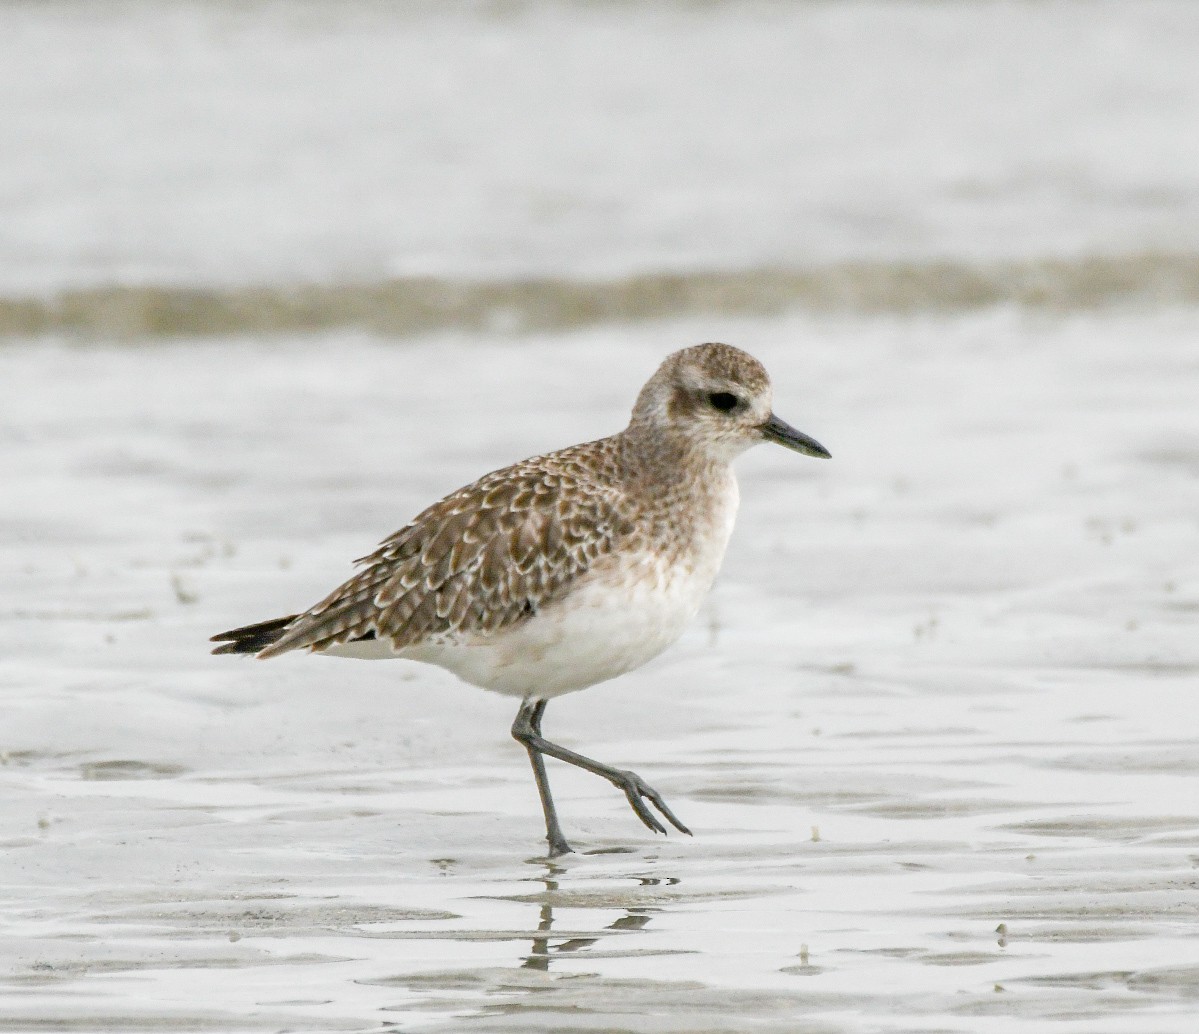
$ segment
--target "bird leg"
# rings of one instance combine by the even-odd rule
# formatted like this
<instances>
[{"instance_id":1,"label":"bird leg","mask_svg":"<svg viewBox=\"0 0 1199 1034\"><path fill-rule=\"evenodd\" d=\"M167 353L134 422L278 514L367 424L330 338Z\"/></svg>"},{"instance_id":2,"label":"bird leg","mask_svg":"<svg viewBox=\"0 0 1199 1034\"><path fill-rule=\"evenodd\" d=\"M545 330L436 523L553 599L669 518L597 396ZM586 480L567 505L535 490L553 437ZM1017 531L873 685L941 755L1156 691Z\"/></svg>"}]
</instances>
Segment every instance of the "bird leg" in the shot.
<instances>
[{"instance_id":1,"label":"bird leg","mask_svg":"<svg viewBox=\"0 0 1199 1034\"><path fill-rule=\"evenodd\" d=\"M547 831L546 839L549 845L549 858L573 852L561 829L552 797L542 754L534 742L540 740L540 722L547 702L543 700L525 700L522 704L511 730L511 735L526 747L534 773L544 813Z\"/></svg>"},{"instance_id":2,"label":"bird leg","mask_svg":"<svg viewBox=\"0 0 1199 1034\"><path fill-rule=\"evenodd\" d=\"M527 700L522 704L512 728L512 735L527 748L533 768L545 814L551 857L571 850L562 834L550 794L542 756L547 755L605 778L624 793L634 813L650 830L666 834L666 828L644 803L647 799L680 832L691 835L691 831L679 821L658 793L633 772L606 765L546 740L541 736L541 720L547 702L543 700Z\"/></svg>"}]
</instances>

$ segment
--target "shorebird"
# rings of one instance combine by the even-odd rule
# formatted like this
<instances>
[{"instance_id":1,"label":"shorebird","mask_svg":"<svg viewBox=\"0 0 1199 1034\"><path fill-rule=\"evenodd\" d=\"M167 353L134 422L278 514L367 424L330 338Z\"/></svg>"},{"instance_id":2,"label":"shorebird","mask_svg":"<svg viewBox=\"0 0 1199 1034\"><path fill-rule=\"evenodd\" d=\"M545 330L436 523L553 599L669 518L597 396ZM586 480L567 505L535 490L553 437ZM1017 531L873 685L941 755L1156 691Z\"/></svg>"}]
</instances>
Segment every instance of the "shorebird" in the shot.
<instances>
[{"instance_id":1,"label":"shorebird","mask_svg":"<svg viewBox=\"0 0 1199 1034\"><path fill-rule=\"evenodd\" d=\"M549 700L632 671L668 648L693 618L719 570L740 500L731 460L753 445L769 440L813 457L830 457L824 446L773 415L770 377L754 357L727 344L706 343L669 354L639 393L627 428L612 436L531 458L490 473L432 505L358 562L362 570L308 610L215 635L216 653L253 654L264 660L296 649L339 657L408 659L439 665L473 685L522 699L510 734L527 749L543 809L550 857L572 852L558 819L543 761L548 756L601 776L623 791L634 813L650 830L666 834L662 820L691 835L657 792L634 773L596 761L543 738L540 724Z\"/></svg>"}]
</instances>

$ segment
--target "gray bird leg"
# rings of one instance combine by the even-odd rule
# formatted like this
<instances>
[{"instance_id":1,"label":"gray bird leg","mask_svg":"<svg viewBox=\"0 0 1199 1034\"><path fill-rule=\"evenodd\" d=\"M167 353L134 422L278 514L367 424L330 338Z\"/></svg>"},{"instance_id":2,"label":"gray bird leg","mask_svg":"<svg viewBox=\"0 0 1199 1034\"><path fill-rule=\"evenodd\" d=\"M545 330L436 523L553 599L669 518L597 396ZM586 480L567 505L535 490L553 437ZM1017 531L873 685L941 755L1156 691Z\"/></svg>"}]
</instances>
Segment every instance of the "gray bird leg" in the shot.
<instances>
[{"instance_id":1,"label":"gray bird leg","mask_svg":"<svg viewBox=\"0 0 1199 1034\"><path fill-rule=\"evenodd\" d=\"M624 793L634 813L650 830L664 834L668 831L644 803L648 799L679 832L691 835L691 831L679 821L658 793L633 772L606 765L546 740L541 736L541 721L546 705L545 700L527 700L522 704L512 728L512 735L527 748L533 768L545 815L551 857L571 851L561 831L551 797L542 756L547 755L605 778Z\"/></svg>"},{"instance_id":2,"label":"gray bird leg","mask_svg":"<svg viewBox=\"0 0 1199 1034\"><path fill-rule=\"evenodd\" d=\"M533 742L540 739L540 722L547 702L543 700L525 700L522 704L511 730L511 735L526 747L534 773L545 818L547 832L546 836L550 858L573 852L562 831L557 816L542 755Z\"/></svg>"}]
</instances>

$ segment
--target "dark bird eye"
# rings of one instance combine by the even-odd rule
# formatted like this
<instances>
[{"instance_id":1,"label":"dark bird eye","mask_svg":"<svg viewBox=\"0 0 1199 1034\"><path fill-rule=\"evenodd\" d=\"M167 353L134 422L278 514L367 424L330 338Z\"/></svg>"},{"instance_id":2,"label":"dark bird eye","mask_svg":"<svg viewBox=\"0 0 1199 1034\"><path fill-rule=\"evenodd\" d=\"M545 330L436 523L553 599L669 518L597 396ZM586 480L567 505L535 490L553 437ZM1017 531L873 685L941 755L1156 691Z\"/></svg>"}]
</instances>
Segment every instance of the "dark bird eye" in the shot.
<instances>
[{"instance_id":1,"label":"dark bird eye","mask_svg":"<svg viewBox=\"0 0 1199 1034\"><path fill-rule=\"evenodd\" d=\"M708 395L708 400L712 407L722 412L728 412L733 410L737 405L739 400L734 394L726 392L717 392Z\"/></svg>"}]
</instances>

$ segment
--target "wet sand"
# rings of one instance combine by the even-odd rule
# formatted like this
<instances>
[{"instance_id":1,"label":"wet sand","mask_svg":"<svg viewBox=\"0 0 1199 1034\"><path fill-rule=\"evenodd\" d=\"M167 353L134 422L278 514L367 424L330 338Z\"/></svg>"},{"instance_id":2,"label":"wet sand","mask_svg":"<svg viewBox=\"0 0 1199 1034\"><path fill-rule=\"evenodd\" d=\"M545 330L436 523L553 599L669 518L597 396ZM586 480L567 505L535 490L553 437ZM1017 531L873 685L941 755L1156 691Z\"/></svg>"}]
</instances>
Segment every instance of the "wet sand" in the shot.
<instances>
[{"instance_id":1,"label":"wet sand","mask_svg":"<svg viewBox=\"0 0 1199 1034\"><path fill-rule=\"evenodd\" d=\"M126 346L37 340L0 349L0 437L3 690L0 1031L944 1031L1179 1032L1193 1029L1199 986L1199 758L1194 719L1199 678L1199 311L1045 316L1002 310L961 317L720 319L531 336L387 339L347 335ZM778 413L830 446L831 464L760 448L741 461L743 510L721 581L693 630L665 657L623 679L553 703L545 730L559 741L636 770L660 789L696 837L653 837L607 784L555 765L551 773L575 856L548 863L528 762L507 734L514 706L429 668L293 657L265 664L207 655L209 633L309 603L349 572L348 563L438 495L508 460L618 429L641 382L668 349L717 336L751 349L773 371Z\"/></svg>"}]
</instances>

